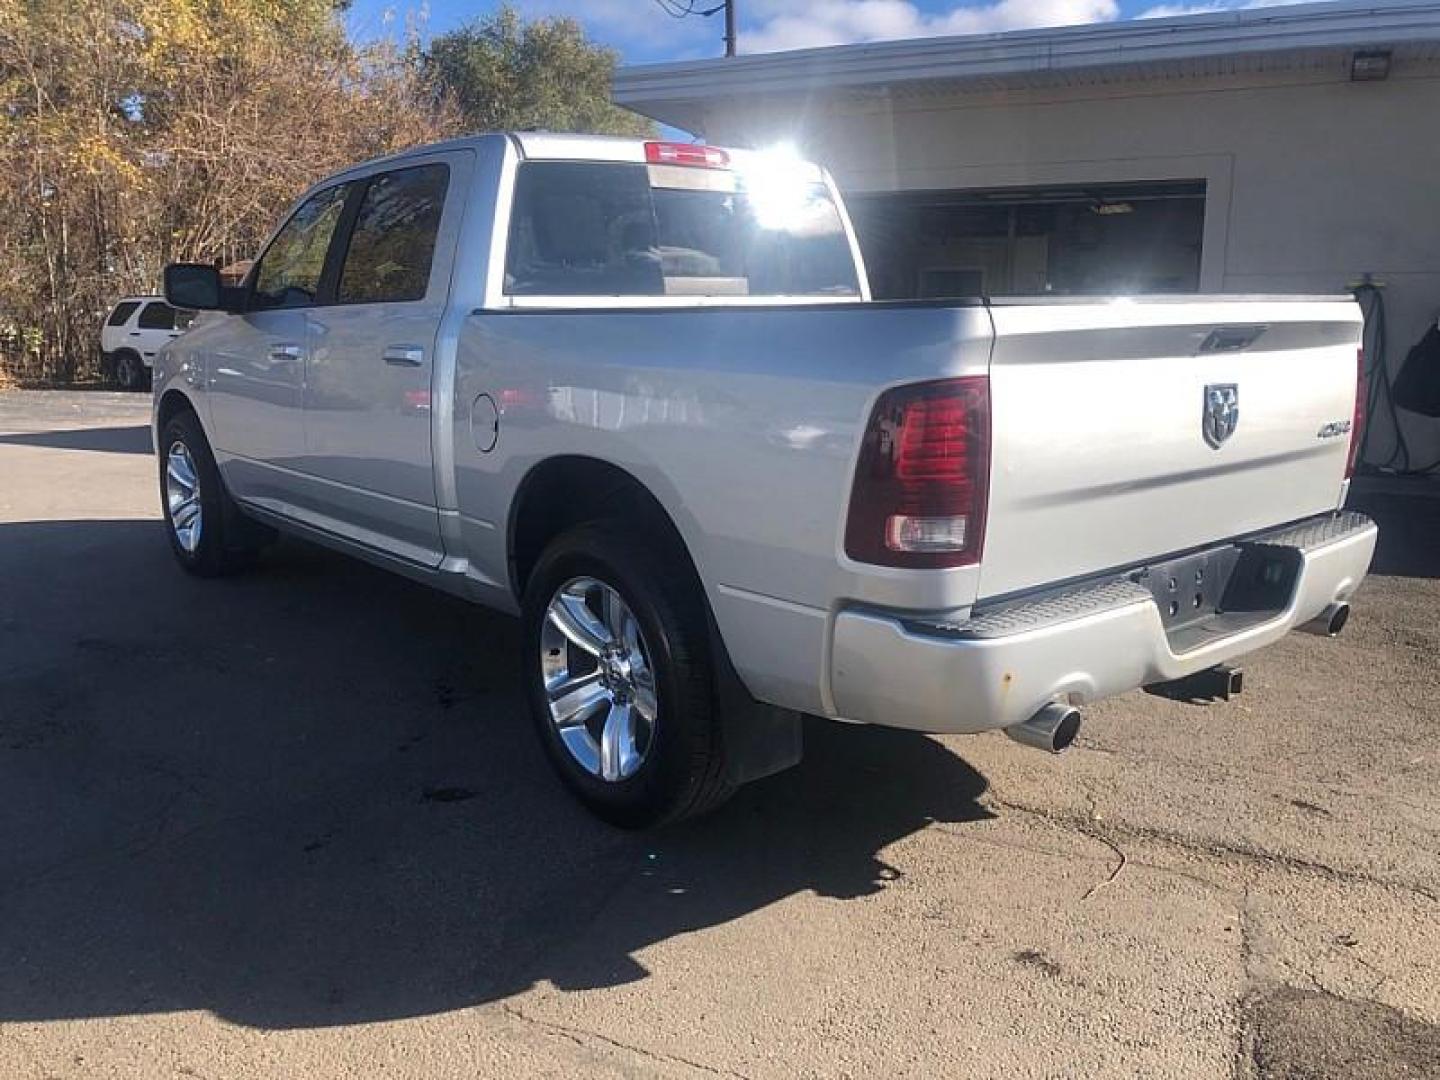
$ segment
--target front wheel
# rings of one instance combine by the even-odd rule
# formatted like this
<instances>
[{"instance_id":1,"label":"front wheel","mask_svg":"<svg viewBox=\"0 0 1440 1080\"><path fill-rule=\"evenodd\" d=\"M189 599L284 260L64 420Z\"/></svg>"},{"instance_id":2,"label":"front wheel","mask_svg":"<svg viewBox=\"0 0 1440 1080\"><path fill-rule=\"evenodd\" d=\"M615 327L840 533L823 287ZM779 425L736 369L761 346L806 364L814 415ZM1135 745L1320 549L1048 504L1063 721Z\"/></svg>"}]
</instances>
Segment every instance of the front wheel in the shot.
<instances>
[{"instance_id":1,"label":"front wheel","mask_svg":"<svg viewBox=\"0 0 1440 1080\"><path fill-rule=\"evenodd\" d=\"M583 524L558 538L544 551L527 585L524 599L525 653L533 719L548 756L567 787L598 816L621 827L646 827L691 816L717 806L733 789L726 776L703 596L684 557L616 521Z\"/></svg>"},{"instance_id":2,"label":"front wheel","mask_svg":"<svg viewBox=\"0 0 1440 1080\"><path fill-rule=\"evenodd\" d=\"M263 539L261 527L244 518L225 489L212 452L199 421L194 413L185 409L167 421L159 434L159 476L161 500L171 549L184 570L200 576L217 576L234 572L251 565Z\"/></svg>"}]
</instances>

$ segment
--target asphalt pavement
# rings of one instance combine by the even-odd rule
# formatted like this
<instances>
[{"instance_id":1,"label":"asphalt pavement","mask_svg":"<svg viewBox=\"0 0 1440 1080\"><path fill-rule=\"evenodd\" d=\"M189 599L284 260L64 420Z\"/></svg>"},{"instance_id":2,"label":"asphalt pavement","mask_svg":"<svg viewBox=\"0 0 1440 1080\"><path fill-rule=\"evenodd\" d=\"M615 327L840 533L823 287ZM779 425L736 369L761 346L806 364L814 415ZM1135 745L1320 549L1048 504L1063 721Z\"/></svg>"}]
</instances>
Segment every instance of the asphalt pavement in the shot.
<instances>
[{"instance_id":1,"label":"asphalt pavement","mask_svg":"<svg viewBox=\"0 0 1440 1080\"><path fill-rule=\"evenodd\" d=\"M995 736L944 739L810 722L802 766L750 787L710 818L647 835L616 832L585 815L552 778L524 715L515 622L300 542L284 541L248 576L199 582L175 567L162 533L143 394L0 392L0 1077L886 1077L1440 1077L1440 502L1392 485L1360 497L1384 528L1380 557L1339 640L1296 635L1247 661L1246 693L1234 702L1195 706L1137 692L1091 708L1075 749L1054 759Z\"/></svg>"}]
</instances>

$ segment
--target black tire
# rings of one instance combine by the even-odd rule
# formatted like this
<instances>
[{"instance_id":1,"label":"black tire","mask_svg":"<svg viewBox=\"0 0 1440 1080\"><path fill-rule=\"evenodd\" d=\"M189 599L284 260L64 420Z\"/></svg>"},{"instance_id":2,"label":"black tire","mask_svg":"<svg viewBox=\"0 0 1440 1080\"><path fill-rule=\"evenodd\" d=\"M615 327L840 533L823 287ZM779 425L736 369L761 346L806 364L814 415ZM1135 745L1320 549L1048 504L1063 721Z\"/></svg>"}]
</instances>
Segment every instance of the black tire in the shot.
<instances>
[{"instance_id":1,"label":"black tire","mask_svg":"<svg viewBox=\"0 0 1440 1080\"><path fill-rule=\"evenodd\" d=\"M528 580L523 600L524 671L534 724L552 765L571 792L601 819L624 828L647 828L700 814L720 805L735 789L727 779L704 597L688 561L669 544L659 543L613 519L586 523L561 535L544 550ZM638 771L626 779L607 781L586 771L564 745L551 720L542 667L542 632L551 600L564 585L579 577L593 578L616 590L634 615L649 652L658 705L651 740Z\"/></svg>"},{"instance_id":2,"label":"black tire","mask_svg":"<svg viewBox=\"0 0 1440 1080\"><path fill-rule=\"evenodd\" d=\"M266 528L244 517L226 490L207 439L197 416L187 408L172 416L161 429L158 455L160 496L169 542L176 559L187 572L203 577L228 575L250 567L270 534ZM168 490L167 476L171 451L181 445L187 450L199 483L200 528L193 549L187 547L178 534Z\"/></svg>"},{"instance_id":3,"label":"black tire","mask_svg":"<svg viewBox=\"0 0 1440 1080\"><path fill-rule=\"evenodd\" d=\"M140 356L129 349L119 351L115 354L114 361L115 380L121 389L128 390L140 389L146 382L146 370Z\"/></svg>"}]
</instances>

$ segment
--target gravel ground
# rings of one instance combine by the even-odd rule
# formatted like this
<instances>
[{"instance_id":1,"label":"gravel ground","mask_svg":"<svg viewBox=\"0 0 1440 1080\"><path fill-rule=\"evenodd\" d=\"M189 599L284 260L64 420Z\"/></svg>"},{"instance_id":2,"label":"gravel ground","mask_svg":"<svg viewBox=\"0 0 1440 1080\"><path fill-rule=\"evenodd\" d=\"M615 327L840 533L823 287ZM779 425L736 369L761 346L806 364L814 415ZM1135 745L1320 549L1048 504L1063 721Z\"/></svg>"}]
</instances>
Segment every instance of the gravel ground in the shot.
<instances>
[{"instance_id":1,"label":"gravel ground","mask_svg":"<svg viewBox=\"0 0 1440 1080\"><path fill-rule=\"evenodd\" d=\"M1440 501L1400 485L1372 486L1359 501L1383 523L1382 553L1341 640L1296 635L1248 661L1244 697L1201 707L1137 693L1091 708L1076 749L1052 760L997 736L935 739L814 722L801 768L750 787L712 818L647 836L615 833L564 798L525 725L515 623L304 544L282 543L254 575L218 582L191 581L172 565L159 520L143 396L8 392L0 407L0 1077L895 1076L1440 1077L1440 579Z\"/></svg>"}]
</instances>

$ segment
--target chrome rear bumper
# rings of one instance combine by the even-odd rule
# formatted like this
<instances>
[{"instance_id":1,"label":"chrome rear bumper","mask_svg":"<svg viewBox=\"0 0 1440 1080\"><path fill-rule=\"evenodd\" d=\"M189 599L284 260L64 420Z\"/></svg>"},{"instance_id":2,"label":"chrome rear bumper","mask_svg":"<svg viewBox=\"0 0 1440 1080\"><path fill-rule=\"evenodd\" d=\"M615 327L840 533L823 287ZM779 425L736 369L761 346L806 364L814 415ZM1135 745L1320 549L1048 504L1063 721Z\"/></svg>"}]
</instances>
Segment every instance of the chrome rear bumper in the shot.
<instances>
[{"instance_id":1,"label":"chrome rear bumper","mask_svg":"<svg viewBox=\"0 0 1440 1080\"><path fill-rule=\"evenodd\" d=\"M1155 598L1134 573L1036 596L954 624L860 610L844 610L833 620L831 687L836 714L848 720L940 733L971 733L1019 724L1052 700L1087 703L1150 684L1177 679L1268 645L1354 593L1368 569L1379 530L1364 515L1341 511L1246 539L1243 544L1279 553L1295 565L1287 602L1272 611L1223 614L1180 635L1168 632Z\"/></svg>"}]
</instances>

